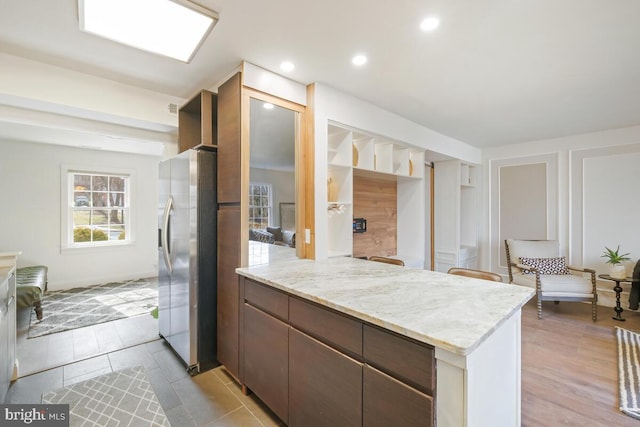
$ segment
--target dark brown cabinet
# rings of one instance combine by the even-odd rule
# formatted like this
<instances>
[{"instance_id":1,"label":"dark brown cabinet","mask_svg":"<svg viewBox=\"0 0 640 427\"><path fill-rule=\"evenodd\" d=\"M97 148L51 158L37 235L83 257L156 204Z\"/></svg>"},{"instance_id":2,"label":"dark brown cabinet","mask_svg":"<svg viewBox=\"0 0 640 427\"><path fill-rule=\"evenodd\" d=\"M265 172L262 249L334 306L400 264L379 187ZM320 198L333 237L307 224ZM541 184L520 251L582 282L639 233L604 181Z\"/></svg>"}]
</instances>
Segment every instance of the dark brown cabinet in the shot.
<instances>
[{"instance_id":1,"label":"dark brown cabinet","mask_svg":"<svg viewBox=\"0 0 640 427\"><path fill-rule=\"evenodd\" d=\"M240 203L242 191L241 185L242 167L241 129L242 125L241 116L241 74L237 73L227 81L219 87L217 100L218 104L218 203ZM247 156L247 168L249 161Z\"/></svg>"},{"instance_id":2,"label":"dark brown cabinet","mask_svg":"<svg viewBox=\"0 0 640 427\"><path fill-rule=\"evenodd\" d=\"M363 371L363 426L370 427L404 426L429 427L434 426L433 398L365 364Z\"/></svg>"},{"instance_id":3,"label":"dark brown cabinet","mask_svg":"<svg viewBox=\"0 0 640 427\"><path fill-rule=\"evenodd\" d=\"M203 146L210 147L216 146L217 140L217 95L207 90L202 90L179 109L178 116L179 125L178 140L178 152L180 153L189 149Z\"/></svg>"},{"instance_id":4,"label":"dark brown cabinet","mask_svg":"<svg viewBox=\"0 0 640 427\"><path fill-rule=\"evenodd\" d=\"M241 153L241 85L240 72L219 87L217 99L218 123L217 127L218 165L217 169L218 225L218 313L217 336L218 359L235 378L240 378L239 341L240 320L239 279L235 271L241 264L241 178L242 174Z\"/></svg>"},{"instance_id":5,"label":"dark brown cabinet","mask_svg":"<svg viewBox=\"0 0 640 427\"><path fill-rule=\"evenodd\" d=\"M416 341L244 277L240 281L240 297L242 301L240 350L241 380L289 426L388 426L392 425L431 426L435 424L434 400L435 390L435 357L433 347Z\"/></svg>"},{"instance_id":6,"label":"dark brown cabinet","mask_svg":"<svg viewBox=\"0 0 640 427\"><path fill-rule=\"evenodd\" d=\"M235 271L240 262L240 249L237 235L240 228L240 206L225 206L218 209L218 264L217 285L218 289L217 314L217 345L218 359L234 377L239 377L239 279Z\"/></svg>"},{"instance_id":7,"label":"dark brown cabinet","mask_svg":"<svg viewBox=\"0 0 640 427\"><path fill-rule=\"evenodd\" d=\"M289 376L290 406L289 425L293 427L300 426L332 426L362 426L362 363L361 363L291 327L289 349Z\"/></svg>"},{"instance_id":8,"label":"dark brown cabinet","mask_svg":"<svg viewBox=\"0 0 640 427\"><path fill-rule=\"evenodd\" d=\"M244 383L280 418L286 423L288 419L288 413L289 397L288 392L289 326L285 323L250 305L245 303L244 312Z\"/></svg>"}]
</instances>

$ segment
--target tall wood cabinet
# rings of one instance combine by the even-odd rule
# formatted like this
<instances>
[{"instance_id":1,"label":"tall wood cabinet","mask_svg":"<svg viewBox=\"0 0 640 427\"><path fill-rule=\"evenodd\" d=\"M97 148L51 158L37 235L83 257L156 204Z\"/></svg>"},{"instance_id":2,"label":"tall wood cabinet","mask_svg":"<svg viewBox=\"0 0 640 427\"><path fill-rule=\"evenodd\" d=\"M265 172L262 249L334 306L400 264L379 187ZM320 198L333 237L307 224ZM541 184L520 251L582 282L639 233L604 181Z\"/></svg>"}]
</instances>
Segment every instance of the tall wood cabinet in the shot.
<instances>
[{"instance_id":1,"label":"tall wood cabinet","mask_svg":"<svg viewBox=\"0 0 640 427\"><path fill-rule=\"evenodd\" d=\"M434 257L435 261L434 270L442 272L446 272L450 267L477 268L478 193L478 167L456 160L434 161L434 217L435 227L434 234L435 252Z\"/></svg>"},{"instance_id":2,"label":"tall wood cabinet","mask_svg":"<svg viewBox=\"0 0 640 427\"><path fill-rule=\"evenodd\" d=\"M238 280L235 269L241 265L241 177L242 173L241 142L241 74L237 73L218 89L218 131L217 135L218 159L218 265L217 340L218 359L234 377L239 378L239 303Z\"/></svg>"}]
</instances>

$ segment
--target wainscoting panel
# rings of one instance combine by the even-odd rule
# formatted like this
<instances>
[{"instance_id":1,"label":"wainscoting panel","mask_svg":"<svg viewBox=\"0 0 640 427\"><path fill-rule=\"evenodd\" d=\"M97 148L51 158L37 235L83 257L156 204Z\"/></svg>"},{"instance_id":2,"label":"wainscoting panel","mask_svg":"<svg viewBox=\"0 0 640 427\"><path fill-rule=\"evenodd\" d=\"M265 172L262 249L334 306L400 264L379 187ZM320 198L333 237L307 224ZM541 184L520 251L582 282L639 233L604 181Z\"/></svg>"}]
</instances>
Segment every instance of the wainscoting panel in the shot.
<instances>
[{"instance_id":1,"label":"wainscoting panel","mask_svg":"<svg viewBox=\"0 0 640 427\"><path fill-rule=\"evenodd\" d=\"M504 240L508 238L525 239L550 239L557 238L558 222L558 154L549 154L523 158L503 159L490 161L491 178L490 187L490 211L491 271L507 274Z\"/></svg>"},{"instance_id":2,"label":"wainscoting panel","mask_svg":"<svg viewBox=\"0 0 640 427\"><path fill-rule=\"evenodd\" d=\"M632 261L626 263L628 276L632 274L635 262L640 258L640 199L637 187L640 182L640 144L582 150L571 151L571 247L572 251L571 258L574 264L581 264L597 270L598 274L608 273L609 266L601 256L605 246L614 249L619 245L624 253L629 252ZM613 282L598 281L600 304L610 306L614 304ZM627 293L630 285L623 285L623 308L627 309Z\"/></svg>"}]
</instances>

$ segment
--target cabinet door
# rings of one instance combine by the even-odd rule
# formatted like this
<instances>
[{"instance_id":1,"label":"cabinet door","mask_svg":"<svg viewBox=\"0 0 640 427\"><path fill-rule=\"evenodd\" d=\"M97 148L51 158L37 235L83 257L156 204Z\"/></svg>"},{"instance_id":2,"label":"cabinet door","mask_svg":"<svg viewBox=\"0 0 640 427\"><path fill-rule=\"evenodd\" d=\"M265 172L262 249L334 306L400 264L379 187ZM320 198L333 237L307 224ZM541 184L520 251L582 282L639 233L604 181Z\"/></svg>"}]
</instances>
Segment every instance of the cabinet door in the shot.
<instances>
[{"instance_id":1,"label":"cabinet door","mask_svg":"<svg viewBox=\"0 0 640 427\"><path fill-rule=\"evenodd\" d=\"M288 419L288 325L281 321L250 305L244 303L244 383L279 417L286 423Z\"/></svg>"},{"instance_id":2,"label":"cabinet door","mask_svg":"<svg viewBox=\"0 0 640 427\"><path fill-rule=\"evenodd\" d=\"M433 401L432 397L422 393L395 379L365 364L363 375L363 425L368 427L407 426L422 426L429 427L434 425Z\"/></svg>"},{"instance_id":3,"label":"cabinet door","mask_svg":"<svg viewBox=\"0 0 640 427\"><path fill-rule=\"evenodd\" d=\"M307 427L322 426L362 426L362 364L291 327L289 333L289 423L290 427L303 426Z\"/></svg>"},{"instance_id":4,"label":"cabinet door","mask_svg":"<svg viewBox=\"0 0 640 427\"><path fill-rule=\"evenodd\" d=\"M241 74L237 73L220 87L218 93L218 136L217 140L218 148L218 203L239 203L241 198L241 178L242 174L241 151Z\"/></svg>"},{"instance_id":5,"label":"cabinet door","mask_svg":"<svg viewBox=\"0 0 640 427\"><path fill-rule=\"evenodd\" d=\"M240 226L240 206L221 207L218 212L218 274L217 291L218 295L217 312L217 343L218 359L234 377L239 378L239 278L235 271L240 265L240 242L238 237Z\"/></svg>"}]
</instances>

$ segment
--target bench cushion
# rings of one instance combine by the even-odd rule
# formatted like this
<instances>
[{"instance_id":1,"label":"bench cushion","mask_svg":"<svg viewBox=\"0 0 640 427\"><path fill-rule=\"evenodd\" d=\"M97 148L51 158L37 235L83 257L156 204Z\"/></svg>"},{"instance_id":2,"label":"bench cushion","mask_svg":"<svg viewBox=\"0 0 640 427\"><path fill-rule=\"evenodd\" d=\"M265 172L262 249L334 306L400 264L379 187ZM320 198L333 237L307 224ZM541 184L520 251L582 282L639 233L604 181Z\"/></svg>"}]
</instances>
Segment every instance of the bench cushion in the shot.
<instances>
[{"instance_id":1,"label":"bench cushion","mask_svg":"<svg viewBox=\"0 0 640 427\"><path fill-rule=\"evenodd\" d=\"M47 276L48 268L45 266L32 266L28 267L18 268L16 271L16 297L17 307L24 308L33 307L34 302L40 301L46 289L47 283Z\"/></svg>"}]
</instances>

